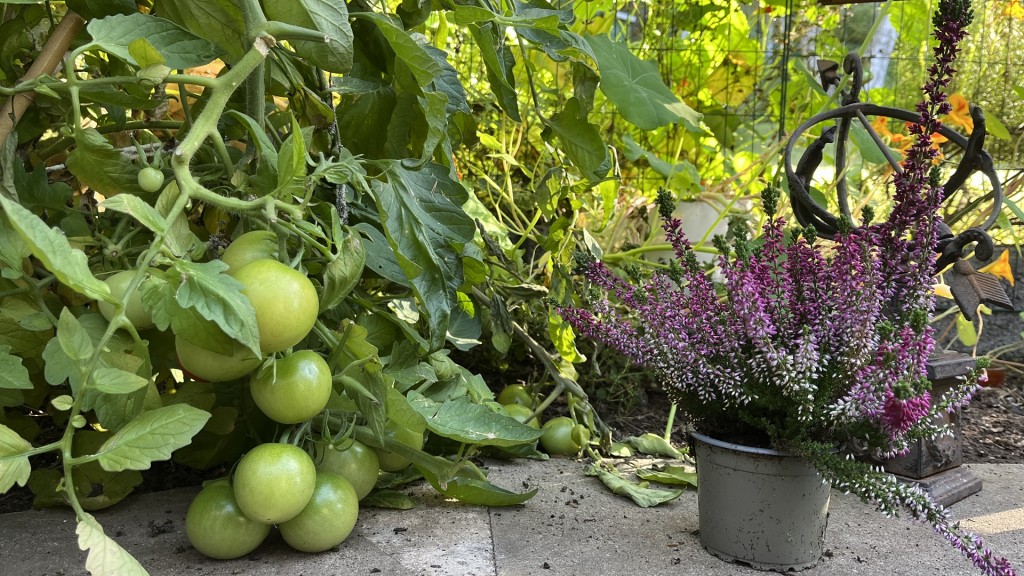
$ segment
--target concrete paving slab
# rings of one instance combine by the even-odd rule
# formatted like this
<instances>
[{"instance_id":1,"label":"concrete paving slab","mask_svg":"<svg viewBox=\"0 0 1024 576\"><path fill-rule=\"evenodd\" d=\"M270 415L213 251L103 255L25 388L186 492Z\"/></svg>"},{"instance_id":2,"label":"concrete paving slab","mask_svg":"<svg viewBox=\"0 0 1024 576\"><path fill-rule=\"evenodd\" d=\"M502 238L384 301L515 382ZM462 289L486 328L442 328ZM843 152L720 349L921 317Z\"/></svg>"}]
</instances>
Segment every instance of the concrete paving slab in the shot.
<instances>
[{"instance_id":1,"label":"concrete paving slab","mask_svg":"<svg viewBox=\"0 0 1024 576\"><path fill-rule=\"evenodd\" d=\"M673 502L651 509L639 509L626 500L609 494L596 478L580 478L581 464L561 459L539 466L535 463L517 462L492 467L491 473L512 483L522 481L541 487L538 495L520 510L491 510L491 520L498 576L564 576L584 574L666 576L728 576L765 573L722 561L705 552L699 543L696 492L690 491ZM886 518L852 496L832 493L825 557L819 565L803 574L887 576L976 575L969 563L928 528L905 520ZM984 481L984 490L953 507L954 514L1018 567L1024 564L1024 465L987 465L971 467Z\"/></svg>"},{"instance_id":2,"label":"concrete paving slab","mask_svg":"<svg viewBox=\"0 0 1024 576\"><path fill-rule=\"evenodd\" d=\"M95 514L105 528L154 575L275 575L492 576L661 575L728 576L764 573L717 560L700 547L697 535L696 494L692 491L664 506L643 510L605 490L597 479L583 476L584 463L558 459L546 462L523 461L491 463L491 479L506 487L539 486L539 495L523 506L491 510L449 502L424 485L410 489L419 507L411 511L364 509L354 534L335 550L313 555L294 552L275 534L252 555L225 563L204 558L190 547L183 531L184 514L196 488L134 496L112 509ZM901 519L887 519L848 495L833 494L825 558L808 576L975 575L969 564L924 526L914 526ZM77 549L73 518L67 510L22 512L0 516L0 576L75 576L84 574L84 554ZM1018 566L1024 566L1024 465L973 465L972 470L986 483L982 492L952 507L955 515Z\"/></svg>"}]
</instances>

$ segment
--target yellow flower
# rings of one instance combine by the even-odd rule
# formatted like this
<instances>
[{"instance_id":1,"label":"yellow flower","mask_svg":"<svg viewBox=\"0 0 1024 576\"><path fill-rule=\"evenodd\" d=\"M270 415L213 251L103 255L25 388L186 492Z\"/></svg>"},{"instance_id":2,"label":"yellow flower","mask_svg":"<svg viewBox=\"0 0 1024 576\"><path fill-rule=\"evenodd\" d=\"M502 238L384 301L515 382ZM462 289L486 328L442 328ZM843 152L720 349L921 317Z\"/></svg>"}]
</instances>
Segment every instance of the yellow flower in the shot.
<instances>
[{"instance_id":1,"label":"yellow flower","mask_svg":"<svg viewBox=\"0 0 1024 576\"><path fill-rule=\"evenodd\" d=\"M1001 13L1001 16L1013 18L1020 20L1024 20L1024 7L1022 5L1020 0L1010 0Z\"/></svg>"},{"instance_id":2,"label":"yellow flower","mask_svg":"<svg viewBox=\"0 0 1024 576\"><path fill-rule=\"evenodd\" d=\"M1013 271L1009 261L1009 250L1004 250L998 259L979 269L979 272L987 273L1005 279L1013 286L1014 280Z\"/></svg>"},{"instance_id":3,"label":"yellow flower","mask_svg":"<svg viewBox=\"0 0 1024 576\"><path fill-rule=\"evenodd\" d=\"M936 296L948 299L954 299L949 285L944 283L933 284L933 290Z\"/></svg>"},{"instance_id":4,"label":"yellow flower","mask_svg":"<svg viewBox=\"0 0 1024 576\"><path fill-rule=\"evenodd\" d=\"M968 133L972 132L974 127L973 120L970 114L970 107L968 102L964 96L958 93L954 93L949 96L949 102L952 108L948 115L944 116L942 120L944 123L964 128Z\"/></svg>"}]
</instances>

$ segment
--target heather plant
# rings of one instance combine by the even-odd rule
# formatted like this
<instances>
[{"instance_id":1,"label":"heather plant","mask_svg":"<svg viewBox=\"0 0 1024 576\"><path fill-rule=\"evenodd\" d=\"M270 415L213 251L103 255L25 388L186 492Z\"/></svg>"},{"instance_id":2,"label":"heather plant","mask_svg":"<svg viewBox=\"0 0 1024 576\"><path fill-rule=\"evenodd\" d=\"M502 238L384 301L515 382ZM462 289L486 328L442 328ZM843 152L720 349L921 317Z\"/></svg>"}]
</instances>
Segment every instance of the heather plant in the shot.
<instances>
[{"instance_id":1,"label":"heather plant","mask_svg":"<svg viewBox=\"0 0 1024 576\"><path fill-rule=\"evenodd\" d=\"M698 262L672 211L670 192L658 194L663 226L677 259L668 269L648 279L619 277L599 261L584 263L584 273L594 286L610 295L584 308L563 308L562 315L580 334L604 343L657 374L665 390L699 432L745 443L768 446L807 457L835 488L854 493L889 516L904 512L917 521L927 522L985 574L1015 575L1011 563L989 551L978 537L953 524L948 513L916 485L905 484L853 454L883 457L906 452L910 440L947 433L936 418L969 402L984 367L980 366L940 399L932 397L925 370L935 342L928 318L933 309L934 250L943 191L931 169L934 154L930 137L950 107L944 91L954 72L953 63L973 12L967 0L942 0L933 22L937 44L913 133L915 140L901 169L894 176L894 208L887 220L875 224L869 211L858 228L846 219L832 244L819 241L810 227L787 233L785 220L777 215L779 189L769 185L762 193L765 217L760 240L752 243L739 225L717 241L721 282L715 282Z\"/></svg>"}]
</instances>

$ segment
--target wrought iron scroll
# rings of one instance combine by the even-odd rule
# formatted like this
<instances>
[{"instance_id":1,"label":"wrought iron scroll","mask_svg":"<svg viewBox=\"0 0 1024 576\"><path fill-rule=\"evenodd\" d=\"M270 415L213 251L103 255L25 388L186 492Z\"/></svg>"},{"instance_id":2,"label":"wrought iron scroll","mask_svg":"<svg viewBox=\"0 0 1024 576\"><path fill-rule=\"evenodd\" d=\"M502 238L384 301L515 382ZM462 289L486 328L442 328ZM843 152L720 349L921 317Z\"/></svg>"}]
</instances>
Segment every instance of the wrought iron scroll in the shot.
<instances>
[{"instance_id":1,"label":"wrought iron scroll","mask_svg":"<svg viewBox=\"0 0 1024 576\"><path fill-rule=\"evenodd\" d=\"M868 118L881 116L913 123L919 120L918 112L860 102L860 95L863 84L863 68L859 56L851 53L844 59L843 70L848 76L848 88L841 91L840 106L814 116L799 126L790 136L784 152L785 168L791 202L797 220L804 226L812 225L820 237L833 238L838 231L840 218L856 223L849 204L849 193L845 177L851 126L856 121L862 126L896 172L903 171L900 162L874 129ZM943 202L957 193L975 172L982 172L992 189L982 197L970 200L957 216L962 216L964 211L977 209L981 202L991 199L989 213L981 225L956 234L943 223L937 247L936 272L953 265L946 273L946 280L962 313L972 319L980 303L1012 309L1012 305L999 283L980 281L973 267L963 259L967 248L973 244L974 257L982 261L990 260L994 253L993 243L986 231L996 222L1003 203L1002 187L991 157L984 149L986 131L985 118L980 108L972 105L970 111L975 126L969 138L946 126L941 126L937 132L964 151L957 167L943 186ZM810 195L811 182L822 161L825 147L835 144L836 195L839 215L834 215ZM837 62L821 60L818 65L821 82L826 90L843 85ZM804 134L819 124L832 121L836 123L824 129L811 145L805 149L794 168L792 160L794 147Z\"/></svg>"}]
</instances>

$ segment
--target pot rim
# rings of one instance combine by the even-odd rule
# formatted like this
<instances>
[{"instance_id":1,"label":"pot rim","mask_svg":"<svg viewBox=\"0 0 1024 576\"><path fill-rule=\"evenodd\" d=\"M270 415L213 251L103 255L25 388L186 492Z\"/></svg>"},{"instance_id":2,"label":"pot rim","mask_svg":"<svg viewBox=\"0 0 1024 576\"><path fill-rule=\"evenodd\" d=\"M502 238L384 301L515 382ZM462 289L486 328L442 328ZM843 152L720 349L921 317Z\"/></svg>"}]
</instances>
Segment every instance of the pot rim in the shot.
<instances>
[{"instance_id":1,"label":"pot rim","mask_svg":"<svg viewBox=\"0 0 1024 576\"><path fill-rule=\"evenodd\" d=\"M747 453L771 456L786 457L792 455L769 448L761 448L732 443L716 439L691 430L690 435L705 444L719 448Z\"/></svg>"}]
</instances>

